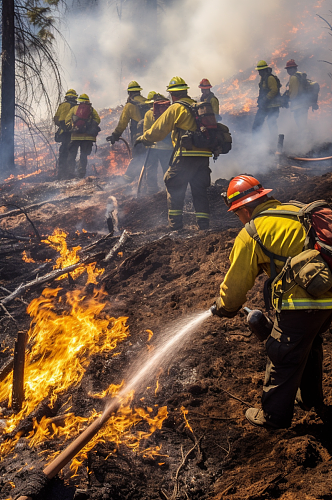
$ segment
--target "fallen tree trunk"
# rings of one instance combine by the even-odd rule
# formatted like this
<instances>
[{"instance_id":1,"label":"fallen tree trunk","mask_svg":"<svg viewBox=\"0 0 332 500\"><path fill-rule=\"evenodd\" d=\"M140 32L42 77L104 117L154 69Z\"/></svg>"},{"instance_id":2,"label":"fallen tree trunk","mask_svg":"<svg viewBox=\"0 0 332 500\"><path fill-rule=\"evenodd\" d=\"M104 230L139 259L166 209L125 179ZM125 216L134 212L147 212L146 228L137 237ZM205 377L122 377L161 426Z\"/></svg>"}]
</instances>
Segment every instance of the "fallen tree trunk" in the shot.
<instances>
[{"instance_id":1,"label":"fallen tree trunk","mask_svg":"<svg viewBox=\"0 0 332 500\"><path fill-rule=\"evenodd\" d=\"M22 207L25 211L37 209L46 204L53 203L60 203L64 201L73 200L73 199L82 198L82 196L80 195L75 195L69 197L51 200L45 201L35 204L24 207ZM22 209L16 209L0 214L0 219L1 219L22 214Z\"/></svg>"}]
</instances>

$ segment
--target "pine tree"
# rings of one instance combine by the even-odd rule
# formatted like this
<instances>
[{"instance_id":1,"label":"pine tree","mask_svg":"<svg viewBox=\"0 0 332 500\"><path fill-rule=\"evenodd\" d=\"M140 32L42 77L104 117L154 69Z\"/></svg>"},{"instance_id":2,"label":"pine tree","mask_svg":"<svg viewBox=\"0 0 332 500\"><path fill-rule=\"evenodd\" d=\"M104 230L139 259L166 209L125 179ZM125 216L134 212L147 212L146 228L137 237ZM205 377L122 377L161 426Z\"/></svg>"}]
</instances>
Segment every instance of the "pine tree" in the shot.
<instances>
[{"instance_id":1,"label":"pine tree","mask_svg":"<svg viewBox=\"0 0 332 500\"><path fill-rule=\"evenodd\" d=\"M34 107L43 101L47 108L51 112L51 103L49 92L57 92L60 97L61 89L61 79L58 64L53 50L54 40L55 20L53 16L60 0L2 0L2 34L1 103L0 166L0 176L9 174L15 169L14 158L14 133L15 119L22 121L28 126L30 131L34 126ZM49 83L50 79L54 83L51 89Z\"/></svg>"}]
</instances>

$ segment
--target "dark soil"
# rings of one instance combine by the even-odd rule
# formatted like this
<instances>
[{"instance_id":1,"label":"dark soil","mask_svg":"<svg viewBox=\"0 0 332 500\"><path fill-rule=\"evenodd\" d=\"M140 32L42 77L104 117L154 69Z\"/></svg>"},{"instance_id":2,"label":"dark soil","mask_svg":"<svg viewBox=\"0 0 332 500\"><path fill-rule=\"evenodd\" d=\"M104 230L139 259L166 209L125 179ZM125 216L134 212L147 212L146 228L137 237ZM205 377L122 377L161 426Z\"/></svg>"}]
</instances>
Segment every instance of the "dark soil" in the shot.
<instances>
[{"instance_id":1,"label":"dark soil","mask_svg":"<svg viewBox=\"0 0 332 500\"><path fill-rule=\"evenodd\" d=\"M114 443L106 442L97 444L75 478L71 478L67 469L49 482L39 494L42 476L31 474L43 467L42 450L64 449L68 443L53 441L43 443L43 448L30 449L26 436L19 440L13 453L3 457L0 463L0 482L1 500L20 494L34 494L37 500L87 499L92 500L166 499L255 500L262 499L299 500L332 499L331 455L332 451L332 433L313 411L305 412L296 406L292 428L270 432L251 426L243 415L247 407L260 405L266 358L264 346L249 331L243 311L232 319L208 318L176 349L159 378L159 392L144 390L145 405L167 406L168 416L161 429L153 433L144 446L161 445L161 457L146 459L120 444L114 454ZM120 354L114 358L98 355L91 360L81 383L70 391L74 413L84 415L94 407L100 411L104 402L92 401L87 388L104 389L111 383L118 383L130 373L130 366L146 347L147 329L155 332L151 344L163 335L167 326L176 332L181 322L207 310L213 303L229 265L228 256L240 227L238 220L228 212L219 194L227 188L228 181L220 179L209 190L211 209L211 229L205 233L196 229L190 193L186 197L185 230L172 234L167 227L166 195L163 191L151 197L132 198L135 186L117 187L118 178L98 179L91 177L81 181L32 183L14 191L6 187L6 200L28 205L51 199L68 198L60 203L51 202L28 212L42 235L50 235L56 226L69 232L68 244L86 246L108 232L105 218L107 198L116 196L119 212L119 232L125 229L131 233L130 239L117 257L107 265L100 281L108 293L106 311L113 316L127 315L130 337L121 344ZM13 291L17 286L51 270L55 256L53 251L32 239L30 243L4 239L0 251L1 286ZM282 201L293 199L308 202L317 199L332 199L332 172L317 177L298 169L284 168L262 178L263 186L274 188L273 195ZM4 313L0 325L1 356L0 367L7 361L17 333L18 326ZM0 227L20 236L33 236L33 230L23 214L0 219ZM326 402L332 404L331 337L328 331L325 335L324 387ZM261 275L248 295L247 307L263 309L262 290L264 279ZM7 308L19 323L19 329L29 329L29 318L22 303L14 301ZM43 291L41 286L25 293L24 298L28 303ZM24 263L20 258L24 248L38 263ZM186 425L180 407L188 409L187 418L193 432ZM65 290L82 284L79 277L74 284L62 283ZM8 413L7 402L0 402L4 417ZM134 405L139 405L143 393L135 395ZM54 259L49 263L41 263L46 258ZM115 244L115 236L108 244Z\"/></svg>"}]
</instances>

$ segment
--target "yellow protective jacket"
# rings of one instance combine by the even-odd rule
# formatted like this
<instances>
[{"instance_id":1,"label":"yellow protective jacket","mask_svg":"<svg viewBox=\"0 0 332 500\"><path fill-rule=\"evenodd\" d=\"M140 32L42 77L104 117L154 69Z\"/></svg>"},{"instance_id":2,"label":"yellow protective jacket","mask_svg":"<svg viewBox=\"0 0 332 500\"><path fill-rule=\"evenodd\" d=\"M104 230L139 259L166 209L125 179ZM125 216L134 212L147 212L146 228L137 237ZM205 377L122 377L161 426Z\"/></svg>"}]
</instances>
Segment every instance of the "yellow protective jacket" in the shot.
<instances>
[{"instance_id":1,"label":"yellow protective jacket","mask_svg":"<svg viewBox=\"0 0 332 500\"><path fill-rule=\"evenodd\" d=\"M87 133L73 132L71 134L71 140L83 140L96 141L96 136L92 136ZM79 104L71 108L66 117L65 122L68 128L72 125L72 117L76 112L78 108ZM91 106L92 111L91 118L99 124L101 120L96 110L92 107Z\"/></svg>"},{"instance_id":2,"label":"yellow protective jacket","mask_svg":"<svg viewBox=\"0 0 332 500\"><path fill-rule=\"evenodd\" d=\"M221 306L228 312L235 312L245 303L247 292L253 287L256 277L263 271L270 277L270 259L263 251L259 245L248 233L244 227L236 238L230 256L231 265L220 287ZM273 253L286 257L298 255L303 249L305 237L305 232L301 223L290 218L275 216L263 216L255 219L255 225L259 236L264 246ZM302 288L297 285L288 292L283 295L281 310L315 309L332 309L332 292L327 292L318 299L315 299ZM265 210L272 209L297 211L300 209L292 205L281 205L279 201L271 198L269 200L256 207L253 213L253 217ZM282 261L275 260L277 274L281 271L284 265Z\"/></svg>"},{"instance_id":3,"label":"yellow protective jacket","mask_svg":"<svg viewBox=\"0 0 332 500\"><path fill-rule=\"evenodd\" d=\"M187 108L179 103L175 102L157 119L150 129L144 132L143 139L152 142L158 142L164 140L169 133L171 133L172 141L174 148L176 148L175 157L179 156L202 157L208 157L212 156L212 152L207 149L199 149L193 146L193 150L188 150L178 147L179 138L185 130L194 131L197 129L194 117ZM195 103L195 101L189 97L186 97L181 99L191 105Z\"/></svg>"},{"instance_id":4,"label":"yellow protective jacket","mask_svg":"<svg viewBox=\"0 0 332 500\"><path fill-rule=\"evenodd\" d=\"M260 102L264 102L265 107L267 108L280 107L279 90L277 82L275 77L270 74L267 78L263 76L260 81L259 86L259 90L258 105L260 105Z\"/></svg>"},{"instance_id":5,"label":"yellow protective jacket","mask_svg":"<svg viewBox=\"0 0 332 500\"><path fill-rule=\"evenodd\" d=\"M303 108L309 108L307 97L304 92L304 88L301 82L302 74L303 73L297 72L294 75L290 76L289 83L289 89L290 110L293 111Z\"/></svg>"},{"instance_id":6,"label":"yellow protective jacket","mask_svg":"<svg viewBox=\"0 0 332 500\"><path fill-rule=\"evenodd\" d=\"M200 102L210 102L214 113L215 115L219 115L219 101L215 95L211 92L206 96L201 95L200 100Z\"/></svg>"},{"instance_id":7,"label":"yellow protective jacket","mask_svg":"<svg viewBox=\"0 0 332 500\"><path fill-rule=\"evenodd\" d=\"M138 106L130 102L127 102L124 107L121 114L118 124L113 133L119 137L120 137L128 125L130 120L138 122L144 117L142 117ZM132 100L138 103L144 103L147 99L140 95L136 95Z\"/></svg>"},{"instance_id":8,"label":"yellow protective jacket","mask_svg":"<svg viewBox=\"0 0 332 500\"><path fill-rule=\"evenodd\" d=\"M150 147L154 149L169 150L173 150L173 146L171 140L170 133L165 139L161 141L154 144L154 145ZM154 116L153 109L153 108L146 112L144 119L143 130L143 132L150 129L155 122L156 121Z\"/></svg>"},{"instance_id":9,"label":"yellow protective jacket","mask_svg":"<svg viewBox=\"0 0 332 500\"><path fill-rule=\"evenodd\" d=\"M66 127L65 120L67 115L72 107L72 106L68 101L64 101L66 102L61 103L58 108L53 119L56 126L60 127L60 134L67 132Z\"/></svg>"}]
</instances>

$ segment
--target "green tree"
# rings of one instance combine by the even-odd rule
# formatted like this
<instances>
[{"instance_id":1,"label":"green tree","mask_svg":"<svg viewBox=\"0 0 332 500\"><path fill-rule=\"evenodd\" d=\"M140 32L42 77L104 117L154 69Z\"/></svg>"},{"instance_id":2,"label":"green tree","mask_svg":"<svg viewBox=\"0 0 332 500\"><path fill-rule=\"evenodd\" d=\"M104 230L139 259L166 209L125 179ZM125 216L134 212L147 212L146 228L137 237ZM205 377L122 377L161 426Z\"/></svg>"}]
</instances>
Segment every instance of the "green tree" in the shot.
<instances>
[{"instance_id":1,"label":"green tree","mask_svg":"<svg viewBox=\"0 0 332 500\"><path fill-rule=\"evenodd\" d=\"M1 71L1 111L0 160L0 175L6 175L14 170L14 137L15 119L23 122L32 130L35 126L35 111L37 106L44 106L45 110L51 112L51 104L50 93L57 93L59 98L62 91L61 84L61 77L54 49L55 13L60 0L2 0L1 49L2 60Z\"/></svg>"}]
</instances>

